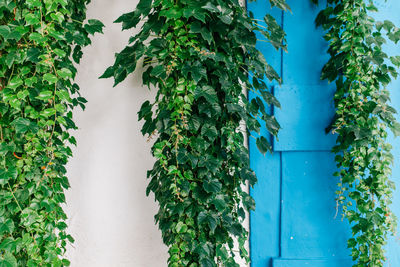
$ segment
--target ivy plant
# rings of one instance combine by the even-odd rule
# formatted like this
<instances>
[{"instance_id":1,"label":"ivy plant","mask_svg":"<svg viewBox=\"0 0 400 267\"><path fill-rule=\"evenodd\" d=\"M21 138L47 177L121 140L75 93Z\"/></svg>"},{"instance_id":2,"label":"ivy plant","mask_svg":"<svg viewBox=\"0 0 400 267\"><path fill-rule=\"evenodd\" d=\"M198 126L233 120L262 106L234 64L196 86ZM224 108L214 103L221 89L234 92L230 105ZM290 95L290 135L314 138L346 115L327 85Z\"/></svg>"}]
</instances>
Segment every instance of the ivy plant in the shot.
<instances>
[{"instance_id":1,"label":"ivy plant","mask_svg":"<svg viewBox=\"0 0 400 267\"><path fill-rule=\"evenodd\" d=\"M68 1L64 0L0 0L0 171L0 266L14 267L19 266L69 266L69 261L63 256L68 242L73 242L73 238L66 232L66 215L62 207L65 202L64 190L69 188L65 166L71 154L70 144L76 144L74 137L70 135L69 130L76 129L71 111L74 106L84 107L86 101L79 93L79 86L72 81L77 73L73 62L79 63L82 53L81 48L90 44L89 35L102 31L103 24L95 19L84 23L86 16L86 5L91 1L85 0Z\"/></svg>"},{"instance_id":2,"label":"ivy plant","mask_svg":"<svg viewBox=\"0 0 400 267\"><path fill-rule=\"evenodd\" d=\"M337 202L343 206L343 215L350 221L353 236L349 239L348 243L355 266L360 267L371 266L383 266L385 259L385 246L388 234L396 232L396 217L391 211L392 195L395 185L390 179L393 157L391 153L391 145L387 143L388 130L391 129L395 135L399 134L400 127L394 116L396 112L394 108L390 106L390 95L386 88L393 78L398 78L398 73L396 67L400 67L400 56L388 56L383 50L383 46L388 40L397 44L400 39L400 29L388 20L381 22L370 16L372 12L379 11L372 1L366 0L328 0L327 7L319 13L316 21L326 32L325 38L329 43L329 53L331 57L322 72L322 78L336 83L337 89L334 98L336 110L336 115L330 130L338 136L333 150L339 171L334 174L340 178L339 188L337 192Z\"/></svg>"},{"instance_id":3,"label":"ivy plant","mask_svg":"<svg viewBox=\"0 0 400 267\"><path fill-rule=\"evenodd\" d=\"M244 145L245 133L240 130L240 122L244 122L248 131L262 153L272 150L266 134L261 134L262 123L270 134L276 135L280 127L274 116L269 114L267 105L279 106L279 102L271 93L265 79L280 82L280 77L256 48L257 38L262 39L277 49L286 49L285 34L272 16L268 15L260 21L249 16L237 0L141 0L134 11L124 14L114 22L121 23L123 31L134 28L143 20L140 32L129 39L129 45L116 55L115 63L105 71L101 78L114 77L116 86L134 71L138 62L144 66L143 84L157 89L154 101L145 101L138 114L140 119L145 121L141 132L153 140L152 154L156 160L153 169L148 172L149 183L146 194L153 192L159 204L159 212L154 216L162 233L163 241L169 248L169 266L211 267L216 266L240 266L235 262L234 241L238 239L240 256L249 261L245 245L248 235L242 224L246 210L255 209L254 199L242 188L247 182L251 185L256 184L256 177L249 165L248 151ZM270 0L271 5L286 11L289 7L283 0ZM243 91L243 85L256 96L249 101Z\"/></svg>"}]
</instances>

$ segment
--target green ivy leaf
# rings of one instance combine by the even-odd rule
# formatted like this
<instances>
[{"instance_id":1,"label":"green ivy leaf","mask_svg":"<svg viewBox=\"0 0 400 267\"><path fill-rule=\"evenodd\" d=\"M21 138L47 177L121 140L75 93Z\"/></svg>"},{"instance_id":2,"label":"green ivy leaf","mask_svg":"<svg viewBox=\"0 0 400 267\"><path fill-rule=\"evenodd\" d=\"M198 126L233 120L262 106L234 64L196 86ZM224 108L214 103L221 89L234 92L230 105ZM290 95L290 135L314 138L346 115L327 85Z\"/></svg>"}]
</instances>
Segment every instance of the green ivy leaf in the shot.
<instances>
[{"instance_id":1,"label":"green ivy leaf","mask_svg":"<svg viewBox=\"0 0 400 267\"><path fill-rule=\"evenodd\" d=\"M257 147L261 153L265 155L268 151L272 151L272 148L270 144L266 138L262 136L258 138L257 137L256 143Z\"/></svg>"},{"instance_id":2,"label":"green ivy leaf","mask_svg":"<svg viewBox=\"0 0 400 267\"><path fill-rule=\"evenodd\" d=\"M1 25L0 28L0 36L2 36L5 41L8 40L13 40L18 41L20 40L22 36L20 32L14 29L12 29L8 26L4 25Z\"/></svg>"},{"instance_id":3,"label":"green ivy leaf","mask_svg":"<svg viewBox=\"0 0 400 267\"><path fill-rule=\"evenodd\" d=\"M65 80L72 78L72 76L73 76L71 71L70 70L66 68L63 68L59 70L58 69L57 74L58 76ZM54 77L52 80L54 81ZM57 81L56 79L54 83Z\"/></svg>"},{"instance_id":4,"label":"green ivy leaf","mask_svg":"<svg viewBox=\"0 0 400 267\"><path fill-rule=\"evenodd\" d=\"M105 78L109 78L113 76L114 74L114 66L110 66L112 67L108 67L106 71L99 77L100 79Z\"/></svg>"},{"instance_id":5,"label":"green ivy leaf","mask_svg":"<svg viewBox=\"0 0 400 267\"><path fill-rule=\"evenodd\" d=\"M20 76L16 76L14 77L10 80L8 85L7 87L11 89L16 89L22 85L23 85L23 81Z\"/></svg>"},{"instance_id":6,"label":"green ivy leaf","mask_svg":"<svg viewBox=\"0 0 400 267\"><path fill-rule=\"evenodd\" d=\"M200 267L214 267L214 264L210 259L204 258L200 260Z\"/></svg>"},{"instance_id":7,"label":"green ivy leaf","mask_svg":"<svg viewBox=\"0 0 400 267\"><path fill-rule=\"evenodd\" d=\"M42 91L36 98L40 100L47 101L53 97L54 92L50 91Z\"/></svg>"},{"instance_id":8,"label":"green ivy leaf","mask_svg":"<svg viewBox=\"0 0 400 267\"><path fill-rule=\"evenodd\" d=\"M28 119L19 117L10 124L14 126L17 133L25 133L28 131L37 132L38 128L36 124Z\"/></svg>"},{"instance_id":9,"label":"green ivy leaf","mask_svg":"<svg viewBox=\"0 0 400 267\"><path fill-rule=\"evenodd\" d=\"M16 267L18 266L16 258L9 252L7 250L4 254L0 255L0 267Z\"/></svg>"},{"instance_id":10,"label":"green ivy leaf","mask_svg":"<svg viewBox=\"0 0 400 267\"><path fill-rule=\"evenodd\" d=\"M264 90L260 90L260 94L261 93L263 98L266 103L273 105L276 107L281 108L280 102L278 101L274 95L269 92Z\"/></svg>"},{"instance_id":11,"label":"green ivy leaf","mask_svg":"<svg viewBox=\"0 0 400 267\"><path fill-rule=\"evenodd\" d=\"M9 173L4 169L0 169L0 185L5 185L10 178Z\"/></svg>"},{"instance_id":12,"label":"green ivy leaf","mask_svg":"<svg viewBox=\"0 0 400 267\"><path fill-rule=\"evenodd\" d=\"M188 229L187 225L182 222L178 222L178 223L175 228L177 232L178 233L180 234L185 233Z\"/></svg>"},{"instance_id":13,"label":"green ivy leaf","mask_svg":"<svg viewBox=\"0 0 400 267\"><path fill-rule=\"evenodd\" d=\"M394 124L390 127L393 133L396 137L400 136L400 123L396 122L394 123L392 123Z\"/></svg>"},{"instance_id":14,"label":"green ivy leaf","mask_svg":"<svg viewBox=\"0 0 400 267\"><path fill-rule=\"evenodd\" d=\"M34 8L41 7L42 4L40 0L26 0L26 4L31 8Z\"/></svg>"},{"instance_id":15,"label":"green ivy leaf","mask_svg":"<svg viewBox=\"0 0 400 267\"><path fill-rule=\"evenodd\" d=\"M212 202L215 206L220 212L224 211L227 207L227 204L226 203L223 195L217 195L212 201Z\"/></svg>"},{"instance_id":16,"label":"green ivy leaf","mask_svg":"<svg viewBox=\"0 0 400 267\"><path fill-rule=\"evenodd\" d=\"M274 116L264 115L263 118L266 124L266 126L270 133L276 136L280 128L280 126L275 117Z\"/></svg>"},{"instance_id":17,"label":"green ivy leaf","mask_svg":"<svg viewBox=\"0 0 400 267\"><path fill-rule=\"evenodd\" d=\"M56 110L53 108L48 108L44 110L39 114L42 116L47 118L48 117L52 116L56 114Z\"/></svg>"},{"instance_id":18,"label":"green ivy leaf","mask_svg":"<svg viewBox=\"0 0 400 267\"><path fill-rule=\"evenodd\" d=\"M160 16L164 16L168 19L178 19L182 17L183 13L184 12L180 9L176 8L177 9L170 9L164 10L160 12Z\"/></svg>"},{"instance_id":19,"label":"green ivy leaf","mask_svg":"<svg viewBox=\"0 0 400 267\"><path fill-rule=\"evenodd\" d=\"M58 79L55 75L50 73L47 73L43 75L43 79L49 83L50 84L55 84L58 80Z\"/></svg>"},{"instance_id":20,"label":"green ivy leaf","mask_svg":"<svg viewBox=\"0 0 400 267\"><path fill-rule=\"evenodd\" d=\"M47 38L44 36L36 32L29 34L29 39L32 41L36 42L37 44L41 44L45 43Z\"/></svg>"},{"instance_id":21,"label":"green ivy leaf","mask_svg":"<svg viewBox=\"0 0 400 267\"><path fill-rule=\"evenodd\" d=\"M32 13L30 13L25 16L26 25L28 26L30 25L34 25L40 22L40 20L38 16Z\"/></svg>"},{"instance_id":22,"label":"green ivy leaf","mask_svg":"<svg viewBox=\"0 0 400 267\"><path fill-rule=\"evenodd\" d=\"M214 179L215 180L208 180L203 183L203 187L206 192L211 193L216 193L221 191L222 185L218 180Z\"/></svg>"},{"instance_id":23,"label":"green ivy leaf","mask_svg":"<svg viewBox=\"0 0 400 267\"><path fill-rule=\"evenodd\" d=\"M96 33L103 33L103 30L104 24L98 20L93 19L89 19L91 20L88 20L88 24L85 24L84 29L90 34L94 35Z\"/></svg>"},{"instance_id":24,"label":"green ivy leaf","mask_svg":"<svg viewBox=\"0 0 400 267\"><path fill-rule=\"evenodd\" d=\"M138 24L140 20L141 14L140 12L132 12L124 14L114 21L114 23L122 23L122 29L124 30L134 28Z\"/></svg>"},{"instance_id":25,"label":"green ivy leaf","mask_svg":"<svg viewBox=\"0 0 400 267\"><path fill-rule=\"evenodd\" d=\"M158 78L165 79L166 77L166 71L164 66L163 65L159 65L155 67L154 67L151 72L151 76L152 75Z\"/></svg>"},{"instance_id":26,"label":"green ivy leaf","mask_svg":"<svg viewBox=\"0 0 400 267\"><path fill-rule=\"evenodd\" d=\"M0 250L9 251L7 252L12 252L16 250L17 244L20 242L16 242L13 238L8 237L10 238L5 238L0 244Z\"/></svg>"},{"instance_id":27,"label":"green ivy leaf","mask_svg":"<svg viewBox=\"0 0 400 267\"><path fill-rule=\"evenodd\" d=\"M0 233L1 235L8 234L12 233L14 229L14 223L12 219L6 219L5 221L1 222L0 223Z\"/></svg>"},{"instance_id":28,"label":"green ivy leaf","mask_svg":"<svg viewBox=\"0 0 400 267\"><path fill-rule=\"evenodd\" d=\"M33 62L34 63L38 63L40 61L39 57L41 53L41 51L37 48L29 48L27 51L27 56L26 60L29 61Z\"/></svg>"},{"instance_id":29,"label":"green ivy leaf","mask_svg":"<svg viewBox=\"0 0 400 267\"><path fill-rule=\"evenodd\" d=\"M206 125L202 127L201 134L209 138L209 140L214 140L218 135L218 133L216 128L217 127L213 126Z\"/></svg>"},{"instance_id":30,"label":"green ivy leaf","mask_svg":"<svg viewBox=\"0 0 400 267\"><path fill-rule=\"evenodd\" d=\"M286 2L285 0L269 0L270 3L273 8L275 6L285 11L289 10L290 12L290 8L289 6ZM311 1L315 1L317 0L313 0Z\"/></svg>"}]
</instances>

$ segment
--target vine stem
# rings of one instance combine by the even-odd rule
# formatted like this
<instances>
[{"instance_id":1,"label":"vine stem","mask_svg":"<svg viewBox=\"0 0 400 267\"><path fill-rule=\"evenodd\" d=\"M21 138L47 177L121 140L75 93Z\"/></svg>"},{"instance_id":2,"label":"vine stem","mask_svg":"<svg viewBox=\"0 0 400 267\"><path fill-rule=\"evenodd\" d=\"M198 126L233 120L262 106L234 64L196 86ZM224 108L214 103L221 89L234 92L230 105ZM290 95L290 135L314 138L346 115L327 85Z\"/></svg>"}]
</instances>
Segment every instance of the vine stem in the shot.
<instances>
[{"instance_id":1,"label":"vine stem","mask_svg":"<svg viewBox=\"0 0 400 267\"><path fill-rule=\"evenodd\" d=\"M254 24L261 28L265 29L269 29L268 28L260 24L256 23Z\"/></svg>"},{"instance_id":2,"label":"vine stem","mask_svg":"<svg viewBox=\"0 0 400 267\"><path fill-rule=\"evenodd\" d=\"M1 142L4 142L3 129L2 125L1 124L0 122L0 138ZM0 114L0 118L1 120L1 116Z\"/></svg>"},{"instance_id":3,"label":"vine stem","mask_svg":"<svg viewBox=\"0 0 400 267\"><path fill-rule=\"evenodd\" d=\"M21 212L22 214L23 210L21 207L19 202L15 196L13 191L9 183L7 182L9 188L12 195L12 196Z\"/></svg>"}]
</instances>

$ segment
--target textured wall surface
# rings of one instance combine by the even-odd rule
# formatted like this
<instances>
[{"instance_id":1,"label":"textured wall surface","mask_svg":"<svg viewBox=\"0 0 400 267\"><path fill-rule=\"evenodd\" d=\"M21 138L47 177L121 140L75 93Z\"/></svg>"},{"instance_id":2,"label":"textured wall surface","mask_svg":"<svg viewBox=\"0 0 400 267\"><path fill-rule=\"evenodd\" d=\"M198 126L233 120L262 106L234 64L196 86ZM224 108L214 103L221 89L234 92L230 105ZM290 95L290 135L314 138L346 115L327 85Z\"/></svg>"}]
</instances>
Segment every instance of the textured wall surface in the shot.
<instances>
[{"instance_id":1,"label":"textured wall surface","mask_svg":"<svg viewBox=\"0 0 400 267\"><path fill-rule=\"evenodd\" d=\"M161 235L154 223L153 216L158 209L153 197L145 197L146 179L146 171L152 167L153 160L150 156L150 145L140 132L141 124L137 120L137 114L142 102L151 97L149 90L141 86L141 75L140 70L117 87L112 89L112 79L100 80L98 78L106 68L113 63L114 53L118 52L125 46L132 31L121 32L121 25L112 23L118 16L135 8L138 1L120 0L116 1L96 0L89 5L88 17L100 19L106 26L104 35L96 35L91 46L85 49L83 59L78 69L77 81L81 87L81 91L88 101L86 111L76 110L75 119L80 129L75 133L78 145L68 166L68 174L72 188L67 192L67 210L69 217L70 231L76 240L74 246L68 251L73 267L150 267L166 267L167 249L162 243Z\"/></svg>"}]
</instances>

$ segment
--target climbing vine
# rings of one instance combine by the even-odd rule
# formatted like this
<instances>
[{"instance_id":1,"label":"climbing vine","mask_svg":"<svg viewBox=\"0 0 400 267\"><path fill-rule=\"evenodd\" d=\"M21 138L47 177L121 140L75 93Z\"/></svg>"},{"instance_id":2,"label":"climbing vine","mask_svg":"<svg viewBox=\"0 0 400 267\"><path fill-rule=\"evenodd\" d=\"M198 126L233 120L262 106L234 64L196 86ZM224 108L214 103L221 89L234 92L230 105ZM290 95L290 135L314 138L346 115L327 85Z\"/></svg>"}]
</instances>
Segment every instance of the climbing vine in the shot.
<instances>
[{"instance_id":1,"label":"climbing vine","mask_svg":"<svg viewBox=\"0 0 400 267\"><path fill-rule=\"evenodd\" d=\"M328 0L327 7L321 11L316 20L317 25L321 25L326 32L325 39L330 43L329 52L331 58L324 67L322 73L322 78L331 81L335 81L337 89L334 98L336 110L336 116L330 130L338 135L336 144L333 149L339 171L334 174L340 178L339 188L337 192L337 202L342 205L344 215L351 224L353 236L348 243L356 267L375 266L383 266L385 259L385 253L384 248L388 234L396 232L396 218L389 208L392 201L392 193L395 187L394 183L389 180L393 158L390 145L386 141L389 128L398 136L400 128L394 117L395 109L389 105L390 100L389 93L386 88L393 78L397 78L398 73L395 67L400 67L400 56L389 57L382 49L387 40L396 43L400 40L400 29L387 19L383 22L377 21L370 16L371 12L378 11L373 2L365 0Z\"/></svg>"},{"instance_id":2,"label":"climbing vine","mask_svg":"<svg viewBox=\"0 0 400 267\"><path fill-rule=\"evenodd\" d=\"M146 101L139 111L139 119L145 121L141 132L153 140L152 154L156 159L153 169L148 172L149 183L146 194L153 192L160 208L155 218L162 233L163 241L169 248L169 266L239 266L235 261L234 239L239 241L240 257L249 260L245 245L248 234L242 225L246 210L254 209L254 200L243 188L247 181L252 186L257 180L249 165L248 151L244 145L245 135L240 129L240 124L243 120L261 152L266 153L271 147L266 137L260 134L262 121L269 133L276 135L280 127L274 117L269 114L266 105L274 105L279 107L279 103L271 93L264 79L280 81L279 77L256 48L257 37L278 49L285 49L285 34L272 16L267 15L262 22L251 18L237 0L141 0L134 11L123 15L115 21L121 23L123 30L134 28L143 20L140 32L131 37L128 46L116 55L115 63L105 71L101 78L114 77L116 85L125 79L127 75L133 72L139 62L144 66L143 84L156 87L157 93L154 102ZM270 0L271 5L287 11L288 5L282 0ZM243 92L243 85L256 95L249 101Z\"/></svg>"},{"instance_id":3,"label":"climbing vine","mask_svg":"<svg viewBox=\"0 0 400 267\"><path fill-rule=\"evenodd\" d=\"M61 205L65 202L64 190L69 188L65 166L71 154L70 144L75 144L75 140L68 130L76 129L71 112L72 108L79 105L83 108L86 101L79 93L79 86L73 82L76 72L73 61L78 63L82 55L81 48L90 44L89 34L102 31L103 24L95 19L84 23L86 16L86 5L91 1L87 0L68 1L64 0L0 0L0 169L0 266L27 266L31 267L42 266L69 266L69 261L63 256L68 242L73 242L73 238L66 232L66 216Z\"/></svg>"}]
</instances>

